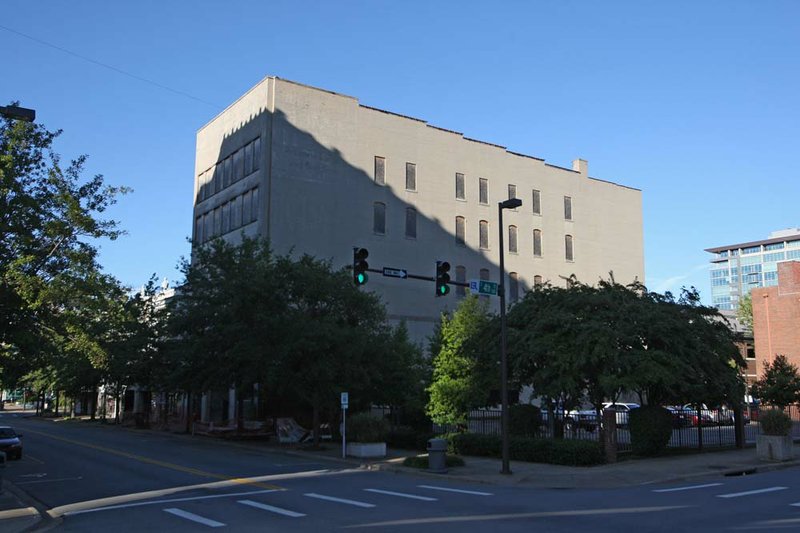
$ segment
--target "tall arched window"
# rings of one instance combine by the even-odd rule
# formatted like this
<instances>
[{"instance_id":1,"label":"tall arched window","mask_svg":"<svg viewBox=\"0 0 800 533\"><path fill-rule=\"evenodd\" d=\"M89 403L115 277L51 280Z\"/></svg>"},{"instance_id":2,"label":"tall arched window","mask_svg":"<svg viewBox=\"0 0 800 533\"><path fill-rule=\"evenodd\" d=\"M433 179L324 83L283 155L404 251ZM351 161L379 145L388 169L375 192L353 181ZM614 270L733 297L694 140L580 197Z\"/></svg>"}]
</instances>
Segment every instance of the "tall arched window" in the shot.
<instances>
[{"instance_id":1,"label":"tall arched window","mask_svg":"<svg viewBox=\"0 0 800 533\"><path fill-rule=\"evenodd\" d=\"M513 225L510 225L508 231L508 251L511 253L518 253L517 231L517 227Z\"/></svg>"},{"instance_id":2,"label":"tall arched window","mask_svg":"<svg viewBox=\"0 0 800 533\"><path fill-rule=\"evenodd\" d=\"M479 224L479 247L482 249L489 249L489 225L488 221L481 220Z\"/></svg>"},{"instance_id":3,"label":"tall arched window","mask_svg":"<svg viewBox=\"0 0 800 533\"><path fill-rule=\"evenodd\" d=\"M460 265L455 267L455 271L456 281L462 283L466 283L466 268ZM466 288L460 285L456 287L456 297L466 297Z\"/></svg>"},{"instance_id":4,"label":"tall arched window","mask_svg":"<svg viewBox=\"0 0 800 533\"><path fill-rule=\"evenodd\" d=\"M533 234L533 255L536 257L542 257L542 239L541 230L537 229L534 229Z\"/></svg>"},{"instance_id":5,"label":"tall arched window","mask_svg":"<svg viewBox=\"0 0 800 533\"><path fill-rule=\"evenodd\" d=\"M570 235L565 235L565 259L568 261L574 261L573 246L573 237Z\"/></svg>"},{"instance_id":6,"label":"tall arched window","mask_svg":"<svg viewBox=\"0 0 800 533\"><path fill-rule=\"evenodd\" d=\"M382 235L386 233L386 207L384 203L379 202L375 202L374 206L373 229L374 233Z\"/></svg>"},{"instance_id":7,"label":"tall arched window","mask_svg":"<svg viewBox=\"0 0 800 533\"><path fill-rule=\"evenodd\" d=\"M456 224L455 239L457 245L465 246L465 218L461 216L457 216L455 220Z\"/></svg>"},{"instance_id":8,"label":"tall arched window","mask_svg":"<svg viewBox=\"0 0 800 533\"><path fill-rule=\"evenodd\" d=\"M519 298L519 285L518 274L515 272L511 272L509 275L509 296L510 302L517 302Z\"/></svg>"}]
</instances>

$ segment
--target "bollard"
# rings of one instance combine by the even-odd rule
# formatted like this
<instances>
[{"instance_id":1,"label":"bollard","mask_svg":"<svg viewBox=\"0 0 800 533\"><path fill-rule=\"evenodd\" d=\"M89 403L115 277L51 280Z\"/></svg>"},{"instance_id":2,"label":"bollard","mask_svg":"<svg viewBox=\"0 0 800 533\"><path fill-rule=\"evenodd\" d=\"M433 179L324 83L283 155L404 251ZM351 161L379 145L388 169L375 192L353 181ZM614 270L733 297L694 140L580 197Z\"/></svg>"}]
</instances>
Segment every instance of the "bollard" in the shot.
<instances>
[{"instance_id":1,"label":"bollard","mask_svg":"<svg viewBox=\"0 0 800 533\"><path fill-rule=\"evenodd\" d=\"M427 448L428 452L429 471L436 473L446 473L447 471L446 463L447 441L444 439L433 438L428 440Z\"/></svg>"}]
</instances>

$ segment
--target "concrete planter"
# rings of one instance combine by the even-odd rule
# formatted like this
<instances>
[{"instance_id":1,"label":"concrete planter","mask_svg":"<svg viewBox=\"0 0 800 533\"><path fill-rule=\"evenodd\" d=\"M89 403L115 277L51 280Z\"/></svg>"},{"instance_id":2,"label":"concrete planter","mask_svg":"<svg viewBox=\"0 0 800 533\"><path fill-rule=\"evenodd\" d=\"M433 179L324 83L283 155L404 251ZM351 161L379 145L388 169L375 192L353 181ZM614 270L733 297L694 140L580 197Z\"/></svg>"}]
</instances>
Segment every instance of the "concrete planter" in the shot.
<instances>
[{"instance_id":1,"label":"concrete planter","mask_svg":"<svg viewBox=\"0 0 800 533\"><path fill-rule=\"evenodd\" d=\"M376 443L363 443L351 442L346 445L346 454L349 456L361 458L371 458L386 457L386 442Z\"/></svg>"},{"instance_id":2,"label":"concrete planter","mask_svg":"<svg viewBox=\"0 0 800 533\"><path fill-rule=\"evenodd\" d=\"M756 446L758 459L766 461L787 461L792 459L793 455L793 442L791 436L758 435Z\"/></svg>"}]
</instances>

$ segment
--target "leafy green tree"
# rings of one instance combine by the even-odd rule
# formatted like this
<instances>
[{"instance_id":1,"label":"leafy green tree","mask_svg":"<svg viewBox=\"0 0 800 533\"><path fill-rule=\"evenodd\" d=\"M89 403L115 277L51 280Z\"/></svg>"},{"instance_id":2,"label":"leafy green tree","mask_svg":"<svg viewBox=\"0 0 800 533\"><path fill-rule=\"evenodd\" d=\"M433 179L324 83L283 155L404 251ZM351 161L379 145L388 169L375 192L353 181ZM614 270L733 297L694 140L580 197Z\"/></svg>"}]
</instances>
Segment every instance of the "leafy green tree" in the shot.
<instances>
[{"instance_id":1,"label":"leafy green tree","mask_svg":"<svg viewBox=\"0 0 800 533\"><path fill-rule=\"evenodd\" d=\"M428 390L430 396L426 411L433 421L440 424L464 424L470 409L487 405L492 384L497 383L499 374L496 367L497 349L493 354L481 342L487 338L498 339L496 335L486 334L492 325L486 304L479 300L477 296L471 295L461 301L452 318L443 313L438 331L440 336L432 340L432 346L439 346L439 353L432 353L433 361L433 378Z\"/></svg>"},{"instance_id":2,"label":"leafy green tree","mask_svg":"<svg viewBox=\"0 0 800 533\"><path fill-rule=\"evenodd\" d=\"M753 328L752 294L748 293L741 298L737 307L736 316L739 321L751 332Z\"/></svg>"},{"instance_id":3,"label":"leafy green tree","mask_svg":"<svg viewBox=\"0 0 800 533\"><path fill-rule=\"evenodd\" d=\"M51 147L61 131L52 132L40 125L0 117L0 364L3 384L11 387L25 374L49 366L51 357L64 349L63 342L76 346L85 340L90 324L81 320L81 313L71 304L87 289L86 281L97 275L96 250L90 241L99 238L116 239L121 233L115 221L101 218L104 212L127 188L106 186L101 175L86 179L82 177L86 156L80 156L65 166Z\"/></svg>"},{"instance_id":4,"label":"leafy green tree","mask_svg":"<svg viewBox=\"0 0 800 533\"><path fill-rule=\"evenodd\" d=\"M763 376L752 385L751 391L754 396L769 404L783 409L800 401L800 375L798 371L798 367L790 362L785 355L777 355L772 363L765 362Z\"/></svg>"}]
</instances>

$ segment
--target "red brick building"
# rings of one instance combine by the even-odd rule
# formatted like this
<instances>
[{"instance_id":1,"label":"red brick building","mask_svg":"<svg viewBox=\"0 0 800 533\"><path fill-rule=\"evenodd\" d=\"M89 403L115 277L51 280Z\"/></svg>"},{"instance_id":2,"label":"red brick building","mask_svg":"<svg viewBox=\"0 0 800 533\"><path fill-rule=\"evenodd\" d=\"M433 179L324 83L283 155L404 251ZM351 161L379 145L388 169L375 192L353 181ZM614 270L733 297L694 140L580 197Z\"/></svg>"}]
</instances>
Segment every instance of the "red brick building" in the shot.
<instances>
[{"instance_id":1,"label":"red brick building","mask_svg":"<svg viewBox=\"0 0 800 533\"><path fill-rule=\"evenodd\" d=\"M778 262L778 285L764 288L753 288L752 293L753 325L756 357L759 377L763 371L764 362L772 362L777 354L785 355L791 363L800 366L800 261Z\"/></svg>"}]
</instances>

